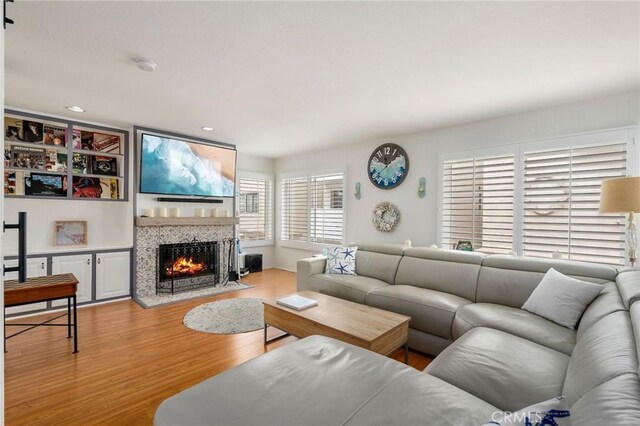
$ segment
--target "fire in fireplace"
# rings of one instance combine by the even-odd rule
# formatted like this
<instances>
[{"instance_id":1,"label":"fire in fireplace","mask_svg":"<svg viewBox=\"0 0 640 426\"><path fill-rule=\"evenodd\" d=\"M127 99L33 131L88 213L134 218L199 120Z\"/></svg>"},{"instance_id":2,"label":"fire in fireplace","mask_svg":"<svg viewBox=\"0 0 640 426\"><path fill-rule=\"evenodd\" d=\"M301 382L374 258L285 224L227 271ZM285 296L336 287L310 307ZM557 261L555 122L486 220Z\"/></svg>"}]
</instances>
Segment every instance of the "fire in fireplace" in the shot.
<instances>
[{"instance_id":1,"label":"fire in fireplace","mask_svg":"<svg viewBox=\"0 0 640 426\"><path fill-rule=\"evenodd\" d=\"M200 242L195 240L188 243L168 244L160 245L158 251L158 273L156 287L157 292L172 292L215 285L218 280L219 260L217 242Z\"/></svg>"},{"instance_id":2,"label":"fire in fireplace","mask_svg":"<svg viewBox=\"0 0 640 426\"><path fill-rule=\"evenodd\" d=\"M197 262L192 259L194 258L187 258L181 255L172 265L165 270L165 275L168 277L178 278L182 276L193 276L201 274L205 271L205 262Z\"/></svg>"}]
</instances>

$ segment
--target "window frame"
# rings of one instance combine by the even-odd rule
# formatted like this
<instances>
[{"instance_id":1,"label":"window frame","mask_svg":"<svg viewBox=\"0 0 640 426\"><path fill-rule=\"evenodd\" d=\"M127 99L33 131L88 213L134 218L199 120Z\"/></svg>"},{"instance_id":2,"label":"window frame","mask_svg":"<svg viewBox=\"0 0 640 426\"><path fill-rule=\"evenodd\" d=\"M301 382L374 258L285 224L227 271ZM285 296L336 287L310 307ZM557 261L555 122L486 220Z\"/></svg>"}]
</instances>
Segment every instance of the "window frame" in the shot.
<instances>
[{"instance_id":1,"label":"window frame","mask_svg":"<svg viewBox=\"0 0 640 426\"><path fill-rule=\"evenodd\" d=\"M335 167L333 168L324 168L304 170L288 171L279 174L277 183L279 190L279 196L277 201L279 204L279 211L277 235L278 245L282 247L313 251L321 251L325 248L338 245L339 244L333 244L310 242L311 228L310 224L311 220L311 178L317 176L335 174L342 174L342 239L340 245L344 245L346 240L347 210L347 199L345 195L347 186L347 174L346 167ZM284 201L284 194L282 190L282 186L285 180L305 177L307 181L307 234L306 241L289 240L282 238L283 223L284 219L282 205Z\"/></svg>"},{"instance_id":2,"label":"window frame","mask_svg":"<svg viewBox=\"0 0 640 426\"><path fill-rule=\"evenodd\" d=\"M527 152L559 149L572 147L576 148L609 144L616 141L621 142L626 142L627 156L626 172L627 176L636 176L640 168L640 150L637 145L637 134L638 130L636 126L626 126L628 127L615 128L548 138L518 142L473 149L443 152L439 153L438 174L438 188L437 241L438 246L442 247L443 237L443 225L444 185L443 178L445 161L476 159L506 155L514 155L514 208L513 235L513 250L519 256L523 256L524 246L524 220L523 216L524 206L524 178L525 156ZM629 236L625 230L625 243L627 245ZM624 264L629 264L627 256ZM625 218L625 229L627 224Z\"/></svg>"},{"instance_id":3,"label":"window frame","mask_svg":"<svg viewBox=\"0 0 640 426\"><path fill-rule=\"evenodd\" d=\"M240 179L243 178L248 179L263 180L267 182L267 191L265 203L267 212L269 213L268 228L270 232L271 238L259 240L240 240L243 248L251 247L272 246L275 244L275 203L276 199L275 188L275 178L274 174L258 172L241 171L237 171L236 182L236 210L240 215L239 203L240 205ZM238 222L237 229L237 235L239 239L240 225Z\"/></svg>"}]
</instances>

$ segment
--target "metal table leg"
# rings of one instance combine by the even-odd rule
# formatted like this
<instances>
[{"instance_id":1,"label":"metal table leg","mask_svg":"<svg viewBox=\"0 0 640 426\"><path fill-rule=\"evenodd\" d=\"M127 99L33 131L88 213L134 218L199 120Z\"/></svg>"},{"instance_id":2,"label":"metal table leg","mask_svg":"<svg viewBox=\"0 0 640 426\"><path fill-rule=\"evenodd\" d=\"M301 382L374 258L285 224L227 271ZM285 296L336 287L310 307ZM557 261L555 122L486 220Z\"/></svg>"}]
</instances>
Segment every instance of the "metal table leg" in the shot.
<instances>
[{"instance_id":1,"label":"metal table leg","mask_svg":"<svg viewBox=\"0 0 640 426\"><path fill-rule=\"evenodd\" d=\"M267 330L268 324L266 323L264 323L264 331L263 342L265 346L267 343Z\"/></svg>"},{"instance_id":2,"label":"metal table leg","mask_svg":"<svg viewBox=\"0 0 640 426\"><path fill-rule=\"evenodd\" d=\"M74 352L72 353L78 353L77 334L77 303L76 296L74 293L73 298L73 326L74 348Z\"/></svg>"}]
</instances>

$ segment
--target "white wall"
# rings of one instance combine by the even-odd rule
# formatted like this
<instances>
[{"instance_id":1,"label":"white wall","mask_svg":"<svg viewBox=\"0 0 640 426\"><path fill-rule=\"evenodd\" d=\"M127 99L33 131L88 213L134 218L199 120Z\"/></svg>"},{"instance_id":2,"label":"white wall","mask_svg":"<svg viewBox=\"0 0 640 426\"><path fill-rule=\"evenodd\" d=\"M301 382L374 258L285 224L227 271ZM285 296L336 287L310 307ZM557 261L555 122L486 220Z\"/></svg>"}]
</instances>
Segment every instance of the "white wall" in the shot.
<instances>
[{"instance_id":1,"label":"white wall","mask_svg":"<svg viewBox=\"0 0 640 426\"><path fill-rule=\"evenodd\" d=\"M346 242L368 241L401 242L410 238L415 246L427 246L436 242L438 209L437 203L439 155L444 152L456 151L516 143L585 132L634 125L640 122L640 93L636 91L626 93L565 104L537 110L413 134L396 136L280 158L275 161L276 180L279 173L296 170L328 167L347 166L347 185L345 192L347 213L346 220ZM406 150L410 160L410 169L406 179L400 187L392 190L378 189L371 184L367 176L367 161L374 148L385 142L398 143ZM376 231L370 221L371 210L381 201L389 201L397 205L401 214L400 221L392 233L387 234ZM295 271L296 260L316 253L283 247L278 244L276 251L276 266ZM418 181L421 176L427 178L427 196L421 200L417 195ZM276 220L280 217L280 198L278 182L276 182ZM357 201L353 195L356 182L360 182L362 197ZM276 223L276 237L279 237L279 223Z\"/></svg>"},{"instance_id":2,"label":"white wall","mask_svg":"<svg viewBox=\"0 0 640 426\"><path fill-rule=\"evenodd\" d=\"M238 171L274 174L274 161L273 159L245 154L240 151L238 152L237 167ZM263 258L263 268L270 268L276 266L275 257L275 249L274 245L267 245L269 246L249 247L243 247L243 252L248 254L255 253L262 254Z\"/></svg>"}]
</instances>

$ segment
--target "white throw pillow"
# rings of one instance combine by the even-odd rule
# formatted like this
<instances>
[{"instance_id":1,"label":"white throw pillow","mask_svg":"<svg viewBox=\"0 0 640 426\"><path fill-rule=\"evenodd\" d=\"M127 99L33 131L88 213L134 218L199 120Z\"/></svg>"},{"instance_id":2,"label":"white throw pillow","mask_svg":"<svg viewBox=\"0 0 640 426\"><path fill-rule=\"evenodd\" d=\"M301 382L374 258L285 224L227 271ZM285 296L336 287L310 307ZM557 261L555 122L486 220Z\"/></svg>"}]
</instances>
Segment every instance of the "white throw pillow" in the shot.
<instances>
[{"instance_id":1,"label":"white throw pillow","mask_svg":"<svg viewBox=\"0 0 640 426\"><path fill-rule=\"evenodd\" d=\"M582 314L587 307L600 293L604 286L575 279L567 276L551 268L546 274L522 307L522 309L543 317L567 328L574 329Z\"/></svg>"},{"instance_id":2,"label":"white throw pillow","mask_svg":"<svg viewBox=\"0 0 640 426\"><path fill-rule=\"evenodd\" d=\"M535 404L517 411L518 412L502 412L500 411L493 413L491 422L485 424L484 426L493 426L498 425L502 426L513 425L549 425L556 424L559 426L570 425L570 412L565 397L561 396L550 400Z\"/></svg>"},{"instance_id":3,"label":"white throw pillow","mask_svg":"<svg viewBox=\"0 0 640 426\"><path fill-rule=\"evenodd\" d=\"M355 258L357 250L357 247L343 247L337 246L328 248L326 252L327 259L326 263L325 274L356 275L356 263Z\"/></svg>"}]
</instances>

